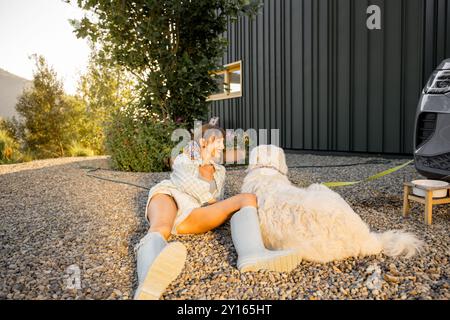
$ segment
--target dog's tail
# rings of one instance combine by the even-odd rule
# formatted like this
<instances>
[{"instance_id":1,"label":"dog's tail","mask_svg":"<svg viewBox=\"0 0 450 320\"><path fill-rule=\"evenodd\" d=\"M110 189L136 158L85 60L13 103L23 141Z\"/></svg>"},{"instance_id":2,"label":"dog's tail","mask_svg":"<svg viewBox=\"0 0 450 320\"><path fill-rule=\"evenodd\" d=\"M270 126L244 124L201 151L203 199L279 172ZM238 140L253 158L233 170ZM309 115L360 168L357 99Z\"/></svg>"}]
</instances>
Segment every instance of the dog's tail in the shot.
<instances>
[{"instance_id":1,"label":"dog's tail","mask_svg":"<svg viewBox=\"0 0 450 320\"><path fill-rule=\"evenodd\" d=\"M377 234L378 237L382 245L382 249L383 253L389 256L398 256L403 255L408 258L413 256L420 251L423 245L423 242L411 233L398 230L390 230L385 232Z\"/></svg>"}]
</instances>

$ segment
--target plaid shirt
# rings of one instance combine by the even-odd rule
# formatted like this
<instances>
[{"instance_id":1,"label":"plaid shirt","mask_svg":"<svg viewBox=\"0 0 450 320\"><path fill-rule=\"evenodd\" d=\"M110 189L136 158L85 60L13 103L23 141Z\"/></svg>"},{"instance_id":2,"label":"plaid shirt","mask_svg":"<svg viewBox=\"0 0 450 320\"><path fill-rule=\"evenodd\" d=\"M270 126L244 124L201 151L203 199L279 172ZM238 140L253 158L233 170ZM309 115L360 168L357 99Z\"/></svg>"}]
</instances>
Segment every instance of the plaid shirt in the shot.
<instances>
[{"instance_id":1,"label":"plaid shirt","mask_svg":"<svg viewBox=\"0 0 450 320\"><path fill-rule=\"evenodd\" d=\"M224 166L214 163L215 171L213 176L216 183L217 188L213 195L210 191L210 184L199 177L199 167L200 163L198 161L192 160L184 154L180 154L176 158L173 164L173 170L170 177L172 182L179 190L192 196L196 199L203 205L213 199L223 199L223 195L226 170Z\"/></svg>"}]
</instances>

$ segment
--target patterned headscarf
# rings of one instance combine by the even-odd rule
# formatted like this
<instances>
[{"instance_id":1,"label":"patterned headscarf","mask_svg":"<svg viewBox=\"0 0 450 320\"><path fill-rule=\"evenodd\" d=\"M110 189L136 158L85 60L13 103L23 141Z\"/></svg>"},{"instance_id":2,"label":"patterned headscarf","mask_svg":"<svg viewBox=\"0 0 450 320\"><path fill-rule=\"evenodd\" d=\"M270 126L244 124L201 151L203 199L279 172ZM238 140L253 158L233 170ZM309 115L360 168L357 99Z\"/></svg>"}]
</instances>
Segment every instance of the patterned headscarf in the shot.
<instances>
[{"instance_id":1,"label":"patterned headscarf","mask_svg":"<svg viewBox=\"0 0 450 320\"><path fill-rule=\"evenodd\" d=\"M199 145L196 141L192 140L184 147L183 152L186 155L192 160L196 161L201 160L201 149Z\"/></svg>"},{"instance_id":2,"label":"patterned headscarf","mask_svg":"<svg viewBox=\"0 0 450 320\"><path fill-rule=\"evenodd\" d=\"M183 149L183 154L187 155L191 160L199 165L215 164L213 163L215 163L214 159L210 159L207 164L202 158L201 155L201 149L198 143L194 140L191 140Z\"/></svg>"},{"instance_id":3,"label":"patterned headscarf","mask_svg":"<svg viewBox=\"0 0 450 320\"><path fill-rule=\"evenodd\" d=\"M201 165L209 164L213 164L215 163L214 159L211 159L208 163L204 163L204 162L201 157L201 149L198 143L194 140L191 140L183 149L183 154L187 155L192 161L196 162ZM217 125L218 121L219 121L219 117L214 117L210 119L209 124L213 125Z\"/></svg>"}]
</instances>

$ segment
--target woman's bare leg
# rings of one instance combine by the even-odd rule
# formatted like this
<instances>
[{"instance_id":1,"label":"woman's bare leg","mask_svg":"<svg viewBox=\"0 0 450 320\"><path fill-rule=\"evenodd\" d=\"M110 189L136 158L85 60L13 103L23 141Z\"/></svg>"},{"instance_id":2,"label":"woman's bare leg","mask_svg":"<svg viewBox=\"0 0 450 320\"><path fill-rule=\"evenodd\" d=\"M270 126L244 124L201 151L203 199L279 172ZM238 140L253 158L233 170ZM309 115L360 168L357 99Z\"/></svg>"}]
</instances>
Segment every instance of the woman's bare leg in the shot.
<instances>
[{"instance_id":1,"label":"woman's bare leg","mask_svg":"<svg viewBox=\"0 0 450 320\"><path fill-rule=\"evenodd\" d=\"M168 195L164 194L157 194L152 197L149 203L147 213L150 223L150 227L149 232L159 232L166 240L170 237L172 228L177 214L177 207L176 203L172 197Z\"/></svg>"},{"instance_id":2,"label":"woman's bare leg","mask_svg":"<svg viewBox=\"0 0 450 320\"><path fill-rule=\"evenodd\" d=\"M239 194L222 201L217 202L208 206L194 209L186 219L181 224L177 226L177 233L182 234L195 234L207 232L221 225L232 216L232 214L244 207L248 206L257 207L257 200L254 194L245 193L243 194Z\"/></svg>"},{"instance_id":3,"label":"woman's bare leg","mask_svg":"<svg viewBox=\"0 0 450 320\"><path fill-rule=\"evenodd\" d=\"M186 258L186 249L184 245L178 242L167 243L177 211L177 207L175 202L171 196L163 194L156 194L149 202L147 212L151 226L148 234L142 238L136 250L137 270L139 285L135 294L135 299L140 300L159 299L167 287L181 272L184 266Z\"/></svg>"}]
</instances>

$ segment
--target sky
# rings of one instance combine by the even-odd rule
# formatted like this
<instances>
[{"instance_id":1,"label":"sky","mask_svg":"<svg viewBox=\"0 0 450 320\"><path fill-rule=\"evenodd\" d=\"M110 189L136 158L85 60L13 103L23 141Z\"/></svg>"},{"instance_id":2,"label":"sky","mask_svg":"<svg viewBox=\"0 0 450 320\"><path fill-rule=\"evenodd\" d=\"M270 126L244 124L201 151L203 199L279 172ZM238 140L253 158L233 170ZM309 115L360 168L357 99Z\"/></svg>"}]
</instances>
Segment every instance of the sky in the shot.
<instances>
[{"instance_id":1,"label":"sky","mask_svg":"<svg viewBox=\"0 0 450 320\"><path fill-rule=\"evenodd\" d=\"M73 18L78 19L83 16L83 12L74 3L68 4L60 0L0 0L0 68L27 79L32 80L34 62L28 58L33 53L42 54L57 73L59 78L63 81L66 92L70 94L75 94L78 77L86 70L90 50L87 41L83 39L77 39L68 20Z\"/></svg>"}]
</instances>

